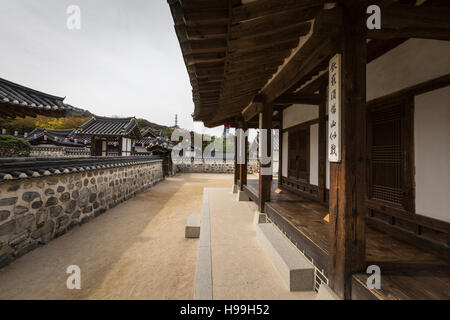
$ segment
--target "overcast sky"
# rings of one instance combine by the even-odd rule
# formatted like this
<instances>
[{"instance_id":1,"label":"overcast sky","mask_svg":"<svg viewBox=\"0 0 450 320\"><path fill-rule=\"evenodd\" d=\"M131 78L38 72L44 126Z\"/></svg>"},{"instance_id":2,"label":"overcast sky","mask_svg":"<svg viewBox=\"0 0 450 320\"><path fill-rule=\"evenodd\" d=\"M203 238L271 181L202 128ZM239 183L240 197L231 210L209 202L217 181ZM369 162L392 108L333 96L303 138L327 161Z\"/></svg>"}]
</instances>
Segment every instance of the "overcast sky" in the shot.
<instances>
[{"instance_id":1,"label":"overcast sky","mask_svg":"<svg viewBox=\"0 0 450 320\"><path fill-rule=\"evenodd\" d=\"M0 77L51 94L66 97L65 102L90 111L98 115L111 116L136 116L156 123L170 126L174 124L175 114L178 114L179 126L202 133L203 126L192 121L191 115L194 109L191 94L191 87L174 29L169 7L166 0L0 0L2 16L0 20ZM69 16L66 12L69 5L77 5L81 10L81 30L68 30L67 23ZM206 131L211 134L220 135L224 127Z\"/></svg>"}]
</instances>

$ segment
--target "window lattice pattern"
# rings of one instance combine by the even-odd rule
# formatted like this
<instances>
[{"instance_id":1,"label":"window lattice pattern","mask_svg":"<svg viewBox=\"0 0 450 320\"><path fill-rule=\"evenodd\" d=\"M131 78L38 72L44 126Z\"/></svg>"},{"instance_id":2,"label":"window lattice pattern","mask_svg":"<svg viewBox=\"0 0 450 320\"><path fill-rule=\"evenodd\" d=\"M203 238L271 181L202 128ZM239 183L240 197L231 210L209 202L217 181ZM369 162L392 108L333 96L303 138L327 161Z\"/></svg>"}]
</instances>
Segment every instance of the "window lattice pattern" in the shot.
<instances>
[{"instance_id":1,"label":"window lattice pattern","mask_svg":"<svg viewBox=\"0 0 450 320\"><path fill-rule=\"evenodd\" d=\"M380 110L372 114L372 145L371 149L372 155L372 198L387 201L395 204L402 205L404 200L403 172L404 168L403 157L402 138L401 134L402 130L402 121L400 106L395 108Z\"/></svg>"}]
</instances>

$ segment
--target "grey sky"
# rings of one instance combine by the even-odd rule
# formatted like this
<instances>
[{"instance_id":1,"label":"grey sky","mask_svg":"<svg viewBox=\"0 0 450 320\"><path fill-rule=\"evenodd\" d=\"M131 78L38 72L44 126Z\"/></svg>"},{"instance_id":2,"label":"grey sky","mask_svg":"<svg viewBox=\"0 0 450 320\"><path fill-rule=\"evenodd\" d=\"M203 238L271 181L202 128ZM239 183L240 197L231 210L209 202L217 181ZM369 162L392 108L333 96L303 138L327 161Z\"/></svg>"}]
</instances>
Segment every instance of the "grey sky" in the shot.
<instances>
[{"instance_id":1,"label":"grey sky","mask_svg":"<svg viewBox=\"0 0 450 320\"><path fill-rule=\"evenodd\" d=\"M173 125L176 113L181 127L202 133L203 127L199 122L194 125L191 116L194 107L192 100L190 83L173 26L173 22L167 0L0 0L0 8L2 15L0 22L0 40L1 46L0 77L52 94L67 97L66 102L100 115L134 116L146 118L150 121L166 125ZM66 11L69 5L78 5L81 9L81 30L69 30L66 26L68 15ZM218 128L207 133L219 135L223 129Z\"/></svg>"}]
</instances>

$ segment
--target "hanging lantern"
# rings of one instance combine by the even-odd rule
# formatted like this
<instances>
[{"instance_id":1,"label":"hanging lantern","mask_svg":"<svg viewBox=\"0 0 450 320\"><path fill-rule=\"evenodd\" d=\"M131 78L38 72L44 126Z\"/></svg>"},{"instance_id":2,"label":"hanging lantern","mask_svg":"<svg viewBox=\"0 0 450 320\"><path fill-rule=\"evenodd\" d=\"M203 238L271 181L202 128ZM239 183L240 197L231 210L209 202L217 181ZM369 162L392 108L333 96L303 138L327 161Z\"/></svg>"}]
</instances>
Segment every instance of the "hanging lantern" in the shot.
<instances>
[{"instance_id":1,"label":"hanging lantern","mask_svg":"<svg viewBox=\"0 0 450 320\"><path fill-rule=\"evenodd\" d=\"M2 129L2 134L6 134L6 129Z\"/></svg>"},{"instance_id":2,"label":"hanging lantern","mask_svg":"<svg viewBox=\"0 0 450 320\"><path fill-rule=\"evenodd\" d=\"M28 137L28 133L26 131L24 134L24 138L27 138Z\"/></svg>"},{"instance_id":3,"label":"hanging lantern","mask_svg":"<svg viewBox=\"0 0 450 320\"><path fill-rule=\"evenodd\" d=\"M145 146L144 142L143 144L142 142L142 148L146 147Z\"/></svg>"},{"instance_id":4,"label":"hanging lantern","mask_svg":"<svg viewBox=\"0 0 450 320\"><path fill-rule=\"evenodd\" d=\"M115 148L117 146L117 142L115 140L113 144L114 146Z\"/></svg>"},{"instance_id":5,"label":"hanging lantern","mask_svg":"<svg viewBox=\"0 0 450 320\"><path fill-rule=\"evenodd\" d=\"M16 131L18 130L14 131L14 136L17 137L18 135L18 131Z\"/></svg>"},{"instance_id":6,"label":"hanging lantern","mask_svg":"<svg viewBox=\"0 0 450 320\"><path fill-rule=\"evenodd\" d=\"M58 141L58 137L56 135L54 138L55 141Z\"/></svg>"},{"instance_id":7,"label":"hanging lantern","mask_svg":"<svg viewBox=\"0 0 450 320\"><path fill-rule=\"evenodd\" d=\"M68 137L64 138L64 142L67 143L68 142L68 138L66 138Z\"/></svg>"},{"instance_id":8,"label":"hanging lantern","mask_svg":"<svg viewBox=\"0 0 450 320\"><path fill-rule=\"evenodd\" d=\"M134 141L132 144L133 149L136 145L136 143Z\"/></svg>"},{"instance_id":9,"label":"hanging lantern","mask_svg":"<svg viewBox=\"0 0 450 320\"><path fill-rule=\"evenodd\" d=\"M47 135L44 135L44 141L47 141L47 137L48 139Z\"/></svg>"},{"instance_id":10,"label":"hanging lantern","mask_svg":"<svg viewBox=\"0 0 450 320\"><path fill-rule=\"evenodd\" d=\"M78 143L78 139L74 139L74 143L77 144Z\"/></svg>"},{"instance_id":11,"label":"hanging lantern","mask_svg":"<svg viewBox=\"0 0 450 320\"><path fill-rule=\"evenodd\" d=\"M88 141L86 138L84 141L85 146L86 144L87 146Z\"/></svg>"},{"instance_id":12,"label":"hanging lantern","mask_svg":"<svg viewBox=\"0 0 450 320\"><path fill-rule=\"evenodd\" d=\"M35 140L37 138L37 134L34 134L33 137Z\"/></svg>"}]
</instances>

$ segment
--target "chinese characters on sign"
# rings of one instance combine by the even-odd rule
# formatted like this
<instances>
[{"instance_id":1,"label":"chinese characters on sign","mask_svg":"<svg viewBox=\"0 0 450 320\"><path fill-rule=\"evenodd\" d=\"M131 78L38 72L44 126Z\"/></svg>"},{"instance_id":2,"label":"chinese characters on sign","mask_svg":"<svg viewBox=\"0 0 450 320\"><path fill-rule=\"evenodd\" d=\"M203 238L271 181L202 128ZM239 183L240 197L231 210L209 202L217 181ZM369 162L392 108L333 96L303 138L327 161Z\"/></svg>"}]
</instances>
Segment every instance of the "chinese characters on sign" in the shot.
<instances>
[{"instance_id":1,"label":"chinese characters on sign","mask_svg":"<svg viewBox=\"0 0 450 320\"><path fill-rule=\"evenodd\" d=\"M340 148L341 138L340 126L341 82L341 54L337 54L330 60L329 67L329 90L328 94L329 122L329 129L328 156L329 162L341 162Z\"/></svg>"}]
</instances>

